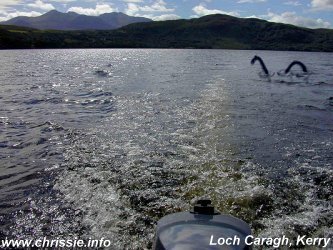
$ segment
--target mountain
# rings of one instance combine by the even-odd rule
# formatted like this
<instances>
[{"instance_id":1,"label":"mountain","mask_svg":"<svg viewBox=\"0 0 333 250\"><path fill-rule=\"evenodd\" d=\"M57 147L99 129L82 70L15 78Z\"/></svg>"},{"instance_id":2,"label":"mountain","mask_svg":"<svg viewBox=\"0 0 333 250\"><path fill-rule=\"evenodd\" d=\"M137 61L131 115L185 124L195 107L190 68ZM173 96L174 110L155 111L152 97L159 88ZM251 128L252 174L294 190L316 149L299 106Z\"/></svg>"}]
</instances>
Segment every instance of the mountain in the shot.
<instances>
[{"instance_id":1,"label":"mountain","mask_svg":"<svg viewBox=\"0 0 333 250\"><path fill-rule=\"evenodd\" d=\"M112 13L106 13L99 16L99 18L109 25L114 25L115 30L116 29L130 24L136 23L151 22L152 20L142 17L135 17L129 16L123 13L119 12L114 12Z\"/></svg>"},{"instance_id":2,"label":"mountain","mask_svg":"<svg viewBox=\"0 0 333 250\"><path fill-rule=\"evenodd\" d=\"M313 51L333 51L333 30L329 29L312 29L299 27L288 24L276 23L254 18L241 18L220 14L204 16L200 18L187 20L177 20L161 22L155 22L140 24L134 24L124 27L113 32L113 43L116 43L117 39L131 41L129 46L138 47L152 47L167 48L171 47L178 48L200 48L223 49L284 50Z\"/></svg>"},{"instance_id":3,"label":"mountain","mask_svg":"<svg viewBox=\"0 0 333 250\"><path fill-rule=\"evenodd\" d=\"M241 49L266 50L322 51L333 52L333 30L329 29L309 29L286 24L274 23L258 19L250 18L238 18L226 15L218 14L187 20L179 20L139 23L130 24L121 28L115 30L73 31L45 31L24 29L18 27L6 28L6 26L0 26L0 48L117 48L194 48L217 49Z\"/></svg>"},{"instance_id":4,"label":"mountain","mask_svg":"<svg viewBox=\"0 0 333 250\"><path fill-rule=\"evenodd\" d=\"M27 27L39 29L44 30L105 30L116 29L121 27L132 23L143 22L150 22L151 20L146 18L140 17L133 17L126 15L122 13L111 13L103 14L99 16L93 16L81 15L74 12L63 13L55 10L53 10L40 16L34 17L26 17L20 16L1 23L0 24L7 25L11 25Z\"/></svg>"}]
</instances>

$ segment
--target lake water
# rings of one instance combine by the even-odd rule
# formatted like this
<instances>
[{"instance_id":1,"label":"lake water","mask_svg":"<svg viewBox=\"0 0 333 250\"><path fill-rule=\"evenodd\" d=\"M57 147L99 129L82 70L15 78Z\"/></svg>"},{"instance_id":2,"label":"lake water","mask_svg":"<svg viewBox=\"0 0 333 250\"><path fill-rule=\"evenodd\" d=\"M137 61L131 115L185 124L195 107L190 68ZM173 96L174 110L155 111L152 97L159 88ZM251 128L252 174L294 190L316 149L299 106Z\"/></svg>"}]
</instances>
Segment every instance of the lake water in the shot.
<instances>
[{"instance_id":1,"label":"lake water","mask_svg":"<svg viewBox=\"0 0 333 250\"><path fill-rule=\"evenodd\" d=\"M18 238L58 237L105 238L112 240L114 249L150 247L156 221L164 215L189 209L196 199L203 196L210 197L220 211L234 215L249 222L255 234L259 236L274 236L285 235L292 237L299 234L333 236L332 186L333 180L333 97L333 53L273 52L269 51L184 50L18 50L14 51L1 51L0 84L0 222L0 235ZM296 66L292 76L273 75L270 80L260 77L260 65L251 65L250 61L255 54L262 57L272 73L284 69L294 60L301 60L311 72L307 77L296 77Z\"/></svg>"}]
</instances>

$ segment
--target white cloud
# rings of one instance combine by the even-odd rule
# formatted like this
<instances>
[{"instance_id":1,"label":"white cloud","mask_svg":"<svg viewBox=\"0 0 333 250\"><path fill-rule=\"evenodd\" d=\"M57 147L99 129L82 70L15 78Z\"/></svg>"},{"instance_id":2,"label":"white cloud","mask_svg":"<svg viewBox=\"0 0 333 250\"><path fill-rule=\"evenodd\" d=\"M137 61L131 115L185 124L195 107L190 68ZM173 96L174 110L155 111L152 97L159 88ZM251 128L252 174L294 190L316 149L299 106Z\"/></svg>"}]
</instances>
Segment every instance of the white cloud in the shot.
<instances>
[{"instance_id":1,"label":"white cloud","mask_svg":"<svg viewBox=\"0 0 333 250\"><path fill-rule=\"evenodd\" d=\"M180 19L181 17L175 14L164 14L162 15L153 17L152 19L156 21L174 20Z\"/></svg>"},{"instance_id":2,"label":"white cloud","mask_svg":"<svg viewBox=\"0 0 333 250\"><path fill-rule=\"evenodd\" d=\"M277 14L272 12L269 12L267 17L269 21L274 22L292 24L298 26L306 27L311 28L330 28L331 24L319 18L320 19L313 19L305 17L299 16L297 16L295 12L285 12L281 14Z\"/></svg>"},{"instance_id":3,"label":"white cloud","mask_svg":"<svg viewBox=\"0 0 333 250\"><path fill-rule=\"evenodd\" d=\"M255 15L250 15L252 16L247 16L244 18L250 18L261 19L261 18Z\"/></svg>"},{"instance_id":4,"label":"white cloud","mask_svg":"<svg viewBox=\"0 0 333 250\"><path fill-rule=\"evenodd\" d=\"M6 7L9 6L17 5L21 3L23 1L19 0L0 0L0 8Z\"/></svg>"},{"instance_id":5,"label":"white cloud","mask_svg":"<svg viewBox=\"0 0 333 250\"><path fill-rule=\"evenodd\" d=\"M142 0L123 0L124 2L129 3L140 3L144 1Z\"/></svg>"},{"instance_id":6,"label":"white cloud","mask_svg":"<svg viewBox=\"0 0 333 250\"><path fill-rule=\"evenodd\" d=\"M67 10L67 12L75 12L79 14L87 15L92 16L97 16L106 13L114 12L118 10L116 9L114 9L111 5L107 4L97 4L95 8L90 8L76 7L72 7Z\"/></svg>"},{"instance_id":7,"label":"white cloud","mask_svg":"<svg viewBox=\"0 0 333 250\"><path fill-rule=\"evenodd\" d=\"M145 17L151 19L155 21L159 21L174 20L181 19L181 17L175 14L164 14L156 16L155 16L151 14L139 15L137 13L136 17L137 16Z\"/></svg>"},{"instance_id":8,"label":"white cloud","mask_svg":"<svg viewBox=\"0 0 333 250\"><path fill-rule=\"evenodd\" d=\"M333 0L312 0L311 3L311 7L316 10L333 10Z\"/></svg>"},{"instance_id":9,"label":"white cloud","mask_svg":"<svg viewBox=\"0 0 333 250\"><path fill-rule=\"evenodd\" d=\"M167 8L166 6L167 4L162 0L158 0L155 2L150 6L146 6L140 7L140 10L146 12L172 12L176 9Z\"/></svg>"},{"instance_id":10,"label":"white cloud","mask_svg":"<svg viewBox=\"0 0 333 250\"><path fill-rule=\"evenodd\" d=\"M126 14L133 16L138 12L139 12L139 6L136 4L132 3L128 3L127 5L127 9L125 11Z\"/></svg>"},{"instance_id":11,"label":"white cloud","mask_svg":"<svg viewBox=\"0 0 333 250\"><path fill-rule=\"evenodd\" d=\"M26 5L32 8L39 9L43 10L48 11L55 9L53 5L48 3L45 3L40 0L37 0L33 3L28 4Z\"/></svg>"},{"instance_id":12,"label":"white cloud","mask_svg":"<svg viewBox=\"0 0 333 250\"><path fill-rule=\"evenodd\" d=\"M0 21L4 21L7 19L4 17L8 14L4 11L3 12L0 8Z\"/></svg>"},{"instance_id":13,"label":"white cloud","mask_svg":"<svg viewBox=\"0 0 333 250\"><path fill-rule=\"evenodd\" d=\"M301 6L302 4L298 1L293 0L291 1L284 2L285 5L297 6Z\"/></svg>"},{"instance_id":14,"label":"white cloud","mask_svg":"<svg viewBox=\"0 0 333 250\"><path fill-rule=\"evenodd\" d=\"M195 13L199 16L201 16L213 14L220 14L224 13L220 10L215 9L211 9L211 10L206 8L206 7L200 4L200 5L193 7L193 9L192 9L194 12Z\"/></svg>"},{"instance_id":15,"label":"white cloud","mask_svg":"<svg viewBox=\"0 0 333 250\"><path fill-rule=\"evenodd\" d=\"M192 9L196 15L194 16L202 16L214 14L223 14L235 16L239 16L239 13L237 12L228 12L216 9L208 9L202 4L196 6Z\"/></svg>"},{"instance_id":16,"label":"white cloud","mask_svg":"<svg viewBox=\"0 0 333 250\"><path fill-rule=\"evenodd\" d=\"M239 0L238 3L258 3L265 2L268 0Z\"/></svg>"},{"instance_id":17,"label":"white cloud","mask_svg":"<svg viewBox=\"0 0 333 250\"><path fill-rule=\"evenodd\" d=\"M167 4L162 0L157 0L151 5L149 5L141 6L132 1L127 3L127 8L125 11L126 14L134 16L135 15L139 12L151 13L158 12L162 13L169 12L173 12L176 10L172 8L167 8Z\"/></svg>"},{"instance_id":18,"label":"white cloud","mask_svg":"<svg viewBox=\"0 0 333 250\"><path fill-rule=\"evenodd\" d=\"M65 3L68 3L78 1L76 0L48 0L51 2Z\"/></svg>"}]
</instances>

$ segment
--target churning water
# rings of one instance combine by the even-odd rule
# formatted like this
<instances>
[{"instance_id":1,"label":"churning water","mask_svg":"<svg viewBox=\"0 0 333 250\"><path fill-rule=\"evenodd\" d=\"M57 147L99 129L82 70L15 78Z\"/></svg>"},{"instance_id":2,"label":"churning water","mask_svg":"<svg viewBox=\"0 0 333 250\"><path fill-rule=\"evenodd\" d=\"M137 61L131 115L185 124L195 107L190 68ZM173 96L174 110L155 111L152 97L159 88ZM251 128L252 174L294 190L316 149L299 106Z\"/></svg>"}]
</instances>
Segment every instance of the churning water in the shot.
<instances>
[{"instance_id":1,"label":"churning water","mask_svg":"<svg viewBox=\"0 0 333 250\"><path fill-rule=\"evenodd\" d=\"M1 51L0 84L0 179L1 237L8 236L19 238L57 237L106 238L112 240L114 249L137 249L150 247L156 221L164 215L187 209L196 198L209 196L220 211L234 215L250 223L255 234L259 236L294 236L299 234L332 236L333 213L332 209L333 157L333 54L259 51L192 50L29 50L25 51ZM279 72L295 59L306 64L310 72L308 77L273 75L270 80L259 77L260 65L250 66L250 60L256 53L263 58L271 72Z\"/></svg>"}]
</instances>

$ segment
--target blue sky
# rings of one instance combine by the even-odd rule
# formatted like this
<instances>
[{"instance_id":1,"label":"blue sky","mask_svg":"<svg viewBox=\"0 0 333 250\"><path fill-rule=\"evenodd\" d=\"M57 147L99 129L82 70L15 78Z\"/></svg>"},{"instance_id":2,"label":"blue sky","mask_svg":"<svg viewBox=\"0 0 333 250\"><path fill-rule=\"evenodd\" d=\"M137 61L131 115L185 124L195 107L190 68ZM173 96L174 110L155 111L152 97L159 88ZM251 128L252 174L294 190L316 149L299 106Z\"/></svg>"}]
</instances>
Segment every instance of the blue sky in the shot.
<instances>
[{"instance_id":1,"label":"blue sky","mask_svg":"<svg viewBox=\"0 0 333 250\"><path fill-rule=\"evenodd\" d=\"M35 16L40 15L54 9L63 12L73 11L81 14L92 15L99 15L104 13L116 11L125 13L134 16L143 16L151 18L155 20L166 20L184 18L192 18L210 14L219 13L227 14L239 17L255 17L276 22L290 23L300 26L314 28L333 28L333 0L251 0L103 0L20 0L0 0L0 21L6 20L20 15L29 16Z\"/></svg>"}]
</instances>

